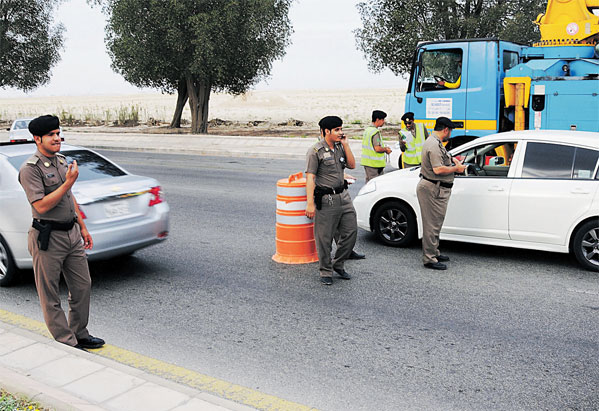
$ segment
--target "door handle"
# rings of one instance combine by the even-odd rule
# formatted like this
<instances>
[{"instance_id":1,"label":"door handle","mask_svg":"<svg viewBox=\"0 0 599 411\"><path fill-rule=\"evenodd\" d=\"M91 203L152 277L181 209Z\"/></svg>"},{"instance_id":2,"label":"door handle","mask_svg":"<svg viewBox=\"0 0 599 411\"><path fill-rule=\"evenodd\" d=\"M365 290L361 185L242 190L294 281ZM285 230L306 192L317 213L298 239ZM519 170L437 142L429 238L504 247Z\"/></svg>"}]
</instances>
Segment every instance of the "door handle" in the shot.
<instances>
[{"instance_id":1,"label":"door handle","mask_svg":"<svg viewBox=\"0 0 599 411\"><path fill-rule=\"evenodd\" d=\"M489 186L488 191L493 191L500 192L504 191L504 188L496 185L490 187Z\"/></svg>"},{"instance_id":2,"label":"door handle","mask_svg":"<svg viewBox=\"0 0 599 411\"><path fill-rule=\"evenodd\" d=\"M583 189L583 188L578 187L571 190L572 195L573 194L590 194L590 191L588 190Z\"/></svg>"}]
</instances>

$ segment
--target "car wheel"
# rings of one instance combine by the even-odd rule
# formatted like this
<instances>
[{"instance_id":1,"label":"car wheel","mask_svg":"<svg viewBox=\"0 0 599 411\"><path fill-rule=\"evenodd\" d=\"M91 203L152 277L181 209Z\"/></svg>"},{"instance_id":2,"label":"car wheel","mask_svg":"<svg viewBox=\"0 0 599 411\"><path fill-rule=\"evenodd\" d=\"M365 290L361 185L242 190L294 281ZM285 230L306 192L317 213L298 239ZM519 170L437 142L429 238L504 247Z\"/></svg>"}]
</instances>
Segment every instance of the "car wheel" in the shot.
<instances>
[{"instance_id":1,"label":"car wheel","mask_svg":"<svg viewBox=\"0 0 599 411\"><path fill-rule=\"evenodd\" d=\"M17 269L8 246L2 237L0 237L0 286L8 286L14 284L16 281L18 276Z\"/></svg>"},{"instance_id":2,"label":"car wheel","mask_svg":"<svg viewBox=\"0 0 599 411\"><path fill-rule=\"evenodd\" d=\"M387 245L398 247L404 247L412 243L416 235L417 228L414 214L410 207L398 201L393 201L382 204L376 211L373 220L374 231L378 239L382 242Z\"/></svg>"},{"instance_id":3,"label":"car wheel","mask_svg":"<svg viewBox=\"0 0 599 411\"><path fill-rule=\"evenodd\" d=\"M578 229L575 235L572 246L574 254L579 263L587 269L594 271L599 271L599 220L595 219L584 224Z\"/></svg>"}]
</instances>

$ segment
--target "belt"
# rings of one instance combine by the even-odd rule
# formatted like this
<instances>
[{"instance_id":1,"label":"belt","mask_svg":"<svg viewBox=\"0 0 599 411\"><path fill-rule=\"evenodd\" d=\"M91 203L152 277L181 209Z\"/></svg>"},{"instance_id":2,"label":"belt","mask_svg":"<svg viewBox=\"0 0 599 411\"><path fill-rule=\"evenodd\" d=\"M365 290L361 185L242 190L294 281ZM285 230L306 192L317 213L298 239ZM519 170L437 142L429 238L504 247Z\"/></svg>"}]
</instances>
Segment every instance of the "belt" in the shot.
<instances>
[{"instance_id":1,"label":"belt","mask_svg":"<svg viewBox=\"0 0 599 411\"><path fill-rule=\"evenodd\" d=\"M52 230L65 231L69 231L74 225L77 219L73 219L72 221L64 223L48 220L39 219L34 219L32 225L34 228L39 229L35 226L43 225L41 226L49 226Z\"/></svg>"},{"instance_id":2,"label":"belt","mask_svg":"<svg viewBox=\"0 0 599 411\"><path fill-rule=\"evenodd\" d=\"M340 186L332 188L326 187L317 186L316 188L318 192L324 194L322 195L333 194L339 194L343 192L347 187L347 181L344 181L344 184Z\"/></svg>"},{"instance_id":3,"label":"belt","mask_svg":"<svg viewBox=\"0 0 599 411\"><path fill-rule=\"evenodd\" d=\"M420 175L421 178L434 184L438 184L442 187L447 188L451 188L453 187L453 183L445 182L437 180L433 180L426 177L421 174Z\"/></svg>"}]
</instances>

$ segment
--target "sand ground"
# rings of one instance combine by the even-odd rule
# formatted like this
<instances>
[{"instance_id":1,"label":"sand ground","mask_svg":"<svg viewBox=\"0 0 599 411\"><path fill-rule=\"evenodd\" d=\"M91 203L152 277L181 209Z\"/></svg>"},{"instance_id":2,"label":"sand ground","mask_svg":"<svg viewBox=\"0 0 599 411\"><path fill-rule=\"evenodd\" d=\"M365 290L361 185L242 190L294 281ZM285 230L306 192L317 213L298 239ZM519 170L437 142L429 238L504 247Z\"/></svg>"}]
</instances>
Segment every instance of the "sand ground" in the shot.
<instances>
[{"instance_id":1,"label":"sand ground","mask_svg":"<svg viewBox=\"0 0 599 411\"><path fill-rule=\"evenodd\" d=\"M344 119L344 127L358 133L360 129L369 124L372 110L379 109L387 112L389 127L395 129L403 112L405 91L392 89L355 89L351 90L323 90L251 91L241 96L213 93L210 102L209 119L213 120L209 128L209 133L216 134L244 135L311 136L317 131L317 120L326 115L338 115ZM86 125L91 132L117 131L113 124L120 117L127 117L136 111L141 126L122 130L134 132L175 132L186 133L189 129L173 130L165 128L172 118L177 96L157 93L146 93L134 95L60 96L47 97L0 99L0 121L5 124L12 122L15 118L27 118L52 112L62 118L72 118ZM187 106L182 116L184 121L191 117ZM83 127L77 127L80 132Z\"/></svg>"}]
</instances>

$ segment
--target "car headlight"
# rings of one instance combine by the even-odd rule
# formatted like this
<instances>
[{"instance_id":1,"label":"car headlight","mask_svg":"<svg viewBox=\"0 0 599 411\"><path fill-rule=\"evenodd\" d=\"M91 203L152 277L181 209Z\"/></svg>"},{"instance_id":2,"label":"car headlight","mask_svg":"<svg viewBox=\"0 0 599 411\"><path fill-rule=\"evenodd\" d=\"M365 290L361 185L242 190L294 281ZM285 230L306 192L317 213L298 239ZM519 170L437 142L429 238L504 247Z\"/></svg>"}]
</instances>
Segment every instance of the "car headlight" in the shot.
<instances>
[{"instance_id":1,"label":"car headlight","mask_svg":"<svg viewBox=\"0 0 599 411\"><path fill-rule=\"evenodd\" d=\"M373 180L372 180L369 182L364 186L360 189L357 195L358 196L364 195L376 191L376 182Z\"/></svg>"}]
</instances>

